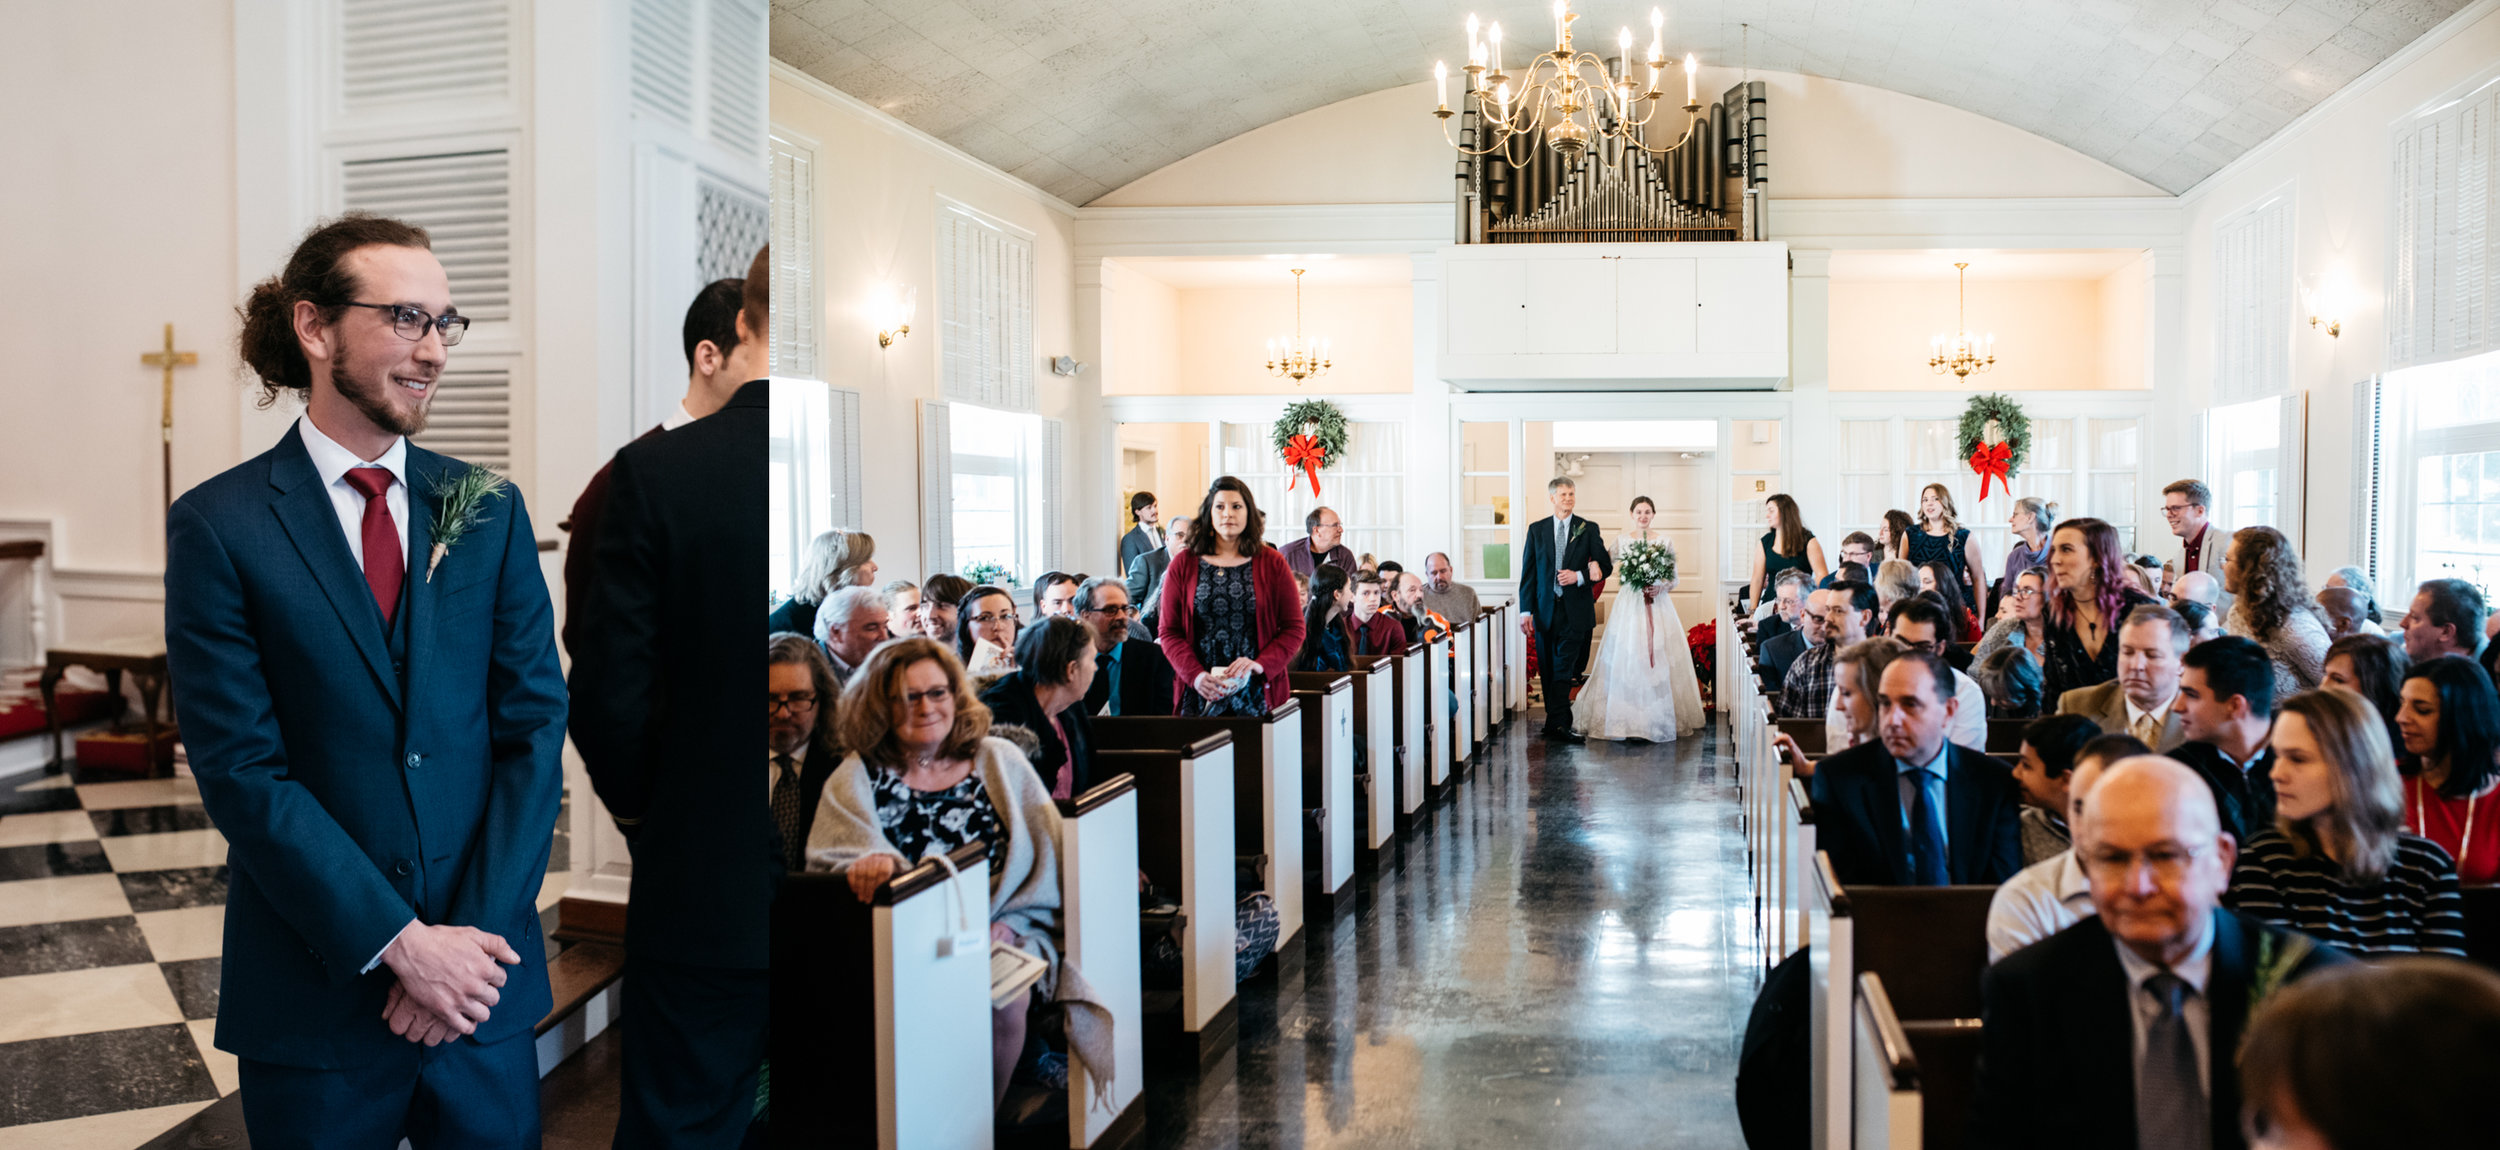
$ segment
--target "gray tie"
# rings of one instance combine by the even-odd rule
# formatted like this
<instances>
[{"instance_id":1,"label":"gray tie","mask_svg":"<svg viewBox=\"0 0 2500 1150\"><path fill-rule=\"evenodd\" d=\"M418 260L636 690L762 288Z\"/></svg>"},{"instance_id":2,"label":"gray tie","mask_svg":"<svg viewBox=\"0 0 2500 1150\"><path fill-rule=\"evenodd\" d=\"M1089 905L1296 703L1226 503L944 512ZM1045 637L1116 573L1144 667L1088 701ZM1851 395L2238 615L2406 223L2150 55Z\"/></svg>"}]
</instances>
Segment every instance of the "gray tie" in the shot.
<instances>
[{"instance_id":1,"label":"gray tie","mask_svg":"<svg viewBox=\"0 0 2500 1150\"><path fill-rule=\"evenodd\" d=\"M1568 523L1568 517L1557 517L1555 532L1555 561L1558 573L1564 560L1564 551L1567 544L1566 528ZM1556 585L1558 589L1562 587L1557 576Z\"/></svg>"},{"instance_id":2,"label":"gray tie","mask_svg":"<svg viewBox=\"0 0 2500 1150\"><path fill-rule=\"evenodd\" d=\"M2139 1150L2209 1150L2211 1143L2209 1105L2196 1059L2195 1049L2183 1011L2185 999L2196 992L2177 975L2164 971L2145 979L2141 990L2153 998L2161 1010L2148 1028L2135 1099Z\"/></svg>"}]
</instances>

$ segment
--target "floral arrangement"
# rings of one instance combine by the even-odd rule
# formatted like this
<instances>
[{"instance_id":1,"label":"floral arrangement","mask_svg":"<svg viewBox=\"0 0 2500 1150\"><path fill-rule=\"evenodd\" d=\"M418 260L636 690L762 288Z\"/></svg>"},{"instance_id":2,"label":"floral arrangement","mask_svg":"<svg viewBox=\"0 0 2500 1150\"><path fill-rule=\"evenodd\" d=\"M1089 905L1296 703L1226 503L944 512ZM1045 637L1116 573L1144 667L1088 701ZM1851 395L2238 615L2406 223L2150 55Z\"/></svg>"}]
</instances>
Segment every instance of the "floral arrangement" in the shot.
<instances>
[{"instance_id":1,"label":"floral arrangement","mask_svg":"<svg viewBox=\"0 0 2500 1150\"><path fill-rule=\"evenodd\" d=\"M966 566L959 573L975 585L1009 586L1011 577L1007 567L995 561L983 561Z\"/></svg>"},{"instance_id":2,"label":"floral arrangement","mask_svg":"<svg viewBox=\"0 0 2500 1150\"><path fill-rule=\"evenodd\" d=\"M1706 708L1715 707L1715 671L1717 630L1715 620L1695 624L1688 629L1686 635L1698 678L1701 697Z\"/></svg>"},{"instance_id":3,"label":"floral arrangement","mask_svg":"<svg viewBox=\"0 0 2500 1150\"><path fill-rule=\"evenodd\" d=\"M1657 541L1632 540L1623 544L1616 565L1616 574L1627 587L1638 590L1655 586L1663 587L1676 579L1676 559L1674 553Z\"/></svg>"}]
</instances>

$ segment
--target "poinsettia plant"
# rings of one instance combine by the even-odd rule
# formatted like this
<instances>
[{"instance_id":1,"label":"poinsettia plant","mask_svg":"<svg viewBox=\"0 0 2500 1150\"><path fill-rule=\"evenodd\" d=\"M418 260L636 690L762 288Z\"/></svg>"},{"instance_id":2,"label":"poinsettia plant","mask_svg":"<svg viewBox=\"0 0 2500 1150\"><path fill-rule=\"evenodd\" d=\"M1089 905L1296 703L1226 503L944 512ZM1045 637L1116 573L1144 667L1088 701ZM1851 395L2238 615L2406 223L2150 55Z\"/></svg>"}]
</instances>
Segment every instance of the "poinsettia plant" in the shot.
<instances>
[{"instance_id":1,"label":"poinsettia plant","mask_svg":"<svg viewBox=\"0 0 2500 1150\"><path fill-rule=\"evenodd\" d=\"M1715 707L1715 673L1717 630L1715 620L1694 624L1687 631L1687 639L1694 663L1704 707Z\"/></svg>"}]
</instances>

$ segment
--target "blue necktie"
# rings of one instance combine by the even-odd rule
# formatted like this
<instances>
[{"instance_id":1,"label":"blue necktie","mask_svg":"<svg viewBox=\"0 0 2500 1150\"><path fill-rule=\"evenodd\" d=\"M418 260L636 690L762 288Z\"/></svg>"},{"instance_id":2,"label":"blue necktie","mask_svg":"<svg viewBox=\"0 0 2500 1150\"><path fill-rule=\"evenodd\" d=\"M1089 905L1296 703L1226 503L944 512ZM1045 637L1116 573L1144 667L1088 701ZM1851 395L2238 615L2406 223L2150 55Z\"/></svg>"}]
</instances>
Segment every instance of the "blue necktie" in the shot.
<instances>
[{"instance_id":1,"label":"blue necktie","mask_svg":"<svg viewBox=\"0 0 2500 1150\"><path fill-rule=\"evenodd\" d=\"M1909 772L1914 785L1915 800L1909 815L1910 845L1913 885L1940 886L1950 884L1946 855L1946 842L1942 812L1943 798L1938 785L1942 780L1931 770L1920 768Z\"/></svg>"}]
</instances>

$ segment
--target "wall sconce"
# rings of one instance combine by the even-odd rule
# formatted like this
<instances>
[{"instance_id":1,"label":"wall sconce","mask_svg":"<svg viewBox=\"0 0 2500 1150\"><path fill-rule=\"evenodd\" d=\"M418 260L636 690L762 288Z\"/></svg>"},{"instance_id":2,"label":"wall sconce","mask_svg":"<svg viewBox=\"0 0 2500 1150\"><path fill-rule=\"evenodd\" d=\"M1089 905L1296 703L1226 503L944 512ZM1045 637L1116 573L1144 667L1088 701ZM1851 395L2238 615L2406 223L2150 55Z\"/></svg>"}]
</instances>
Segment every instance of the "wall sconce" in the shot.
<instances>
[{"instance_id":1,"label":"wall sconce","mask_svg":"<svg viewBox=\"0 0 2500 1150\"><path fill-rule=\"evenodd\" d=\"M2308 311L2307 324L2315 330L2321 330L2331 338L2340 338L2340 318L2346 307L2348 294L2339 274L2322 274L2310 277L2302 288Z\"/></svg>"},{"instance_id":2,"label":"wall sconce","mask_svg":"<svg viewBox=\"0 0 2500 1150\"><path fill-rule=\"evenodd\" d=\"M889 289L884 298L872 306L872 319L877 327L877 337L880 348L890 348L895 341L909 334L911 322L916 314L916 289L904 289L897 291Z\"/></svg>"}]
</instances>

